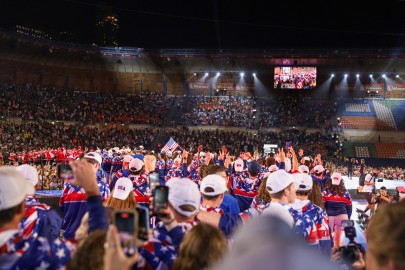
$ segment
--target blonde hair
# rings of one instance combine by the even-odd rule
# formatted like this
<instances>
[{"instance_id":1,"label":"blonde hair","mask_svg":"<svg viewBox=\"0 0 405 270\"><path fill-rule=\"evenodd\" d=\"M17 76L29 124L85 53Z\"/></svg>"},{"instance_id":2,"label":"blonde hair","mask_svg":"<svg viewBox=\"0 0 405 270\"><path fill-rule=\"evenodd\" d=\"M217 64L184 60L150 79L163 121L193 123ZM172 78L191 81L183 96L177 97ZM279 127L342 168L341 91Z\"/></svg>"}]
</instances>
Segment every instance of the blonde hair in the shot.
<instances>
[{"instance_id":1,"label":"blonde hair","mask_svg":"<svg viewBox=\"0 0 405 270\"><path fill-rule=\"evenodd\" d=\"M372 254L375 258L378 265L380 267L387 263L388 261L392 261L396 269L405 269L405 256L404 258L405 250L405 218L404 220L405 212L405 202L394 204L389 204L380 206L376 214L372 218L366 232L368 250L367 252Z\"/></svg>"},{"instance_id":2,"label":"blonde hair","mask_svg":"<svg viewBox=\"0 0 405 270\"><path fill-rule=\"evenodd\" d=\"M179 255L172 268L178 270L198 270L207 269L222 258L227 251L228 245L226 238L219 229L207 224L202 223L191 229L185 236L180 246Z\"/></svg>"},{"instance_id":3,"label":"blonde hair","mask_svg":"<svg viewBox=\"0 0 405 270\"><path fill-rule=\"evenodd\" d=\"M114 188L111 192L111 194L108 198L105 204L105 206L109 206L115 209L116 210L131 210L135 211L135 209L138 204L133 193L131 192L124 201L113 197Z\"/></svg>"},{"instance_id":4,"label":"blonde hair","mask_svg":"<svg viewBox=\"0 0 405 270\"><path fill-rule=\"evenodd\" d=\"M151 172L155 170L156 164L156 157L153 155L146 155L144 158L144 163L146 172Z\"/></svg>"}]
</instances>

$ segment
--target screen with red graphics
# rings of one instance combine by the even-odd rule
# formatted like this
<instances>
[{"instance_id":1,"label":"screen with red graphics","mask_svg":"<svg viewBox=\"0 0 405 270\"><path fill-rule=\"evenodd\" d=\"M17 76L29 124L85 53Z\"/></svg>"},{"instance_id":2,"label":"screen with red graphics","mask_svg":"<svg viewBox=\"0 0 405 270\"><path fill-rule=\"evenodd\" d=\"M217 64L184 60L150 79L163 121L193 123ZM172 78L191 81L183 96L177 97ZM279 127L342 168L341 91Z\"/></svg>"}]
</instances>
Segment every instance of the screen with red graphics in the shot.
<instances>
[{"instance_id":1,"label":"screen with red graphics","mask_svg":"<svg viewBox=\"0 0 405 270\"><path fill-rule=\"evenodd\" d=\"M313 89L316 87L316 83L317 71L316 67L307 67L285 66L274 67L274 89Z\"/></svg>"}]
</instances>

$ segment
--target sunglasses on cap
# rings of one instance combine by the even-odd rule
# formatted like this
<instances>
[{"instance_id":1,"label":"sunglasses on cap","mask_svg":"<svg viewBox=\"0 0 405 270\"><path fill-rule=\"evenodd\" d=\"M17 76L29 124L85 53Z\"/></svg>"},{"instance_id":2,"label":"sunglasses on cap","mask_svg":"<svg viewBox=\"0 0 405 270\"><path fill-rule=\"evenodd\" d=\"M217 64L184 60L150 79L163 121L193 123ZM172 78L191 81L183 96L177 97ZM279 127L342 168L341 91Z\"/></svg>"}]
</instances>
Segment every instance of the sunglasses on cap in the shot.
<instances>
[{"instance_id":1,"label":"sunglasses on cap","mask_svg":"<svg viewBox=\"0 0 405 270\"><path fill-rule=\"evenodd\" d=\"M340 180L339 177L334 177L331 179L336 180Z\"/></svg>"}]
</instances>

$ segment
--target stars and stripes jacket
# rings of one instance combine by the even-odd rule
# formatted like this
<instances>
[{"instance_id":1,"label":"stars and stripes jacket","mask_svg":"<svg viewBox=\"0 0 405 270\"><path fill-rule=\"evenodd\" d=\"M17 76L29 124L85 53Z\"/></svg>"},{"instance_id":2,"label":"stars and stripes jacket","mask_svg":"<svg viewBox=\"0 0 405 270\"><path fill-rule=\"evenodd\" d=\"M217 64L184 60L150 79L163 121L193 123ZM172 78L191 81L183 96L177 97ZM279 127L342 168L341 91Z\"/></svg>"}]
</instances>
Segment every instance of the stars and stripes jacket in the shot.
<instances>
[{"instance_id":1,"label":"stars and stripes jacket","mask_svg":"<svg viewBox=\"0 0 405 270\"><path fill-rule=\"evenodd\" d=\"M64 269L64 267L70 260L76 248L75 243L68 241L63 241L59 239L51 241L43 237L35 237L23 238L23 231L8 229L0 229L0 269L10 269L14 270L21 269ZM103 230L107 230L108 226L108 220L105 209L102 204L100 196L87 197L87 204L89 212L89 232L99 229Z\"/></svg>"},{"instance_id":2,"label":"stars and stripes jacket","mask_svg":"<svg viewBox=\"0 0 405 270\"><path fill-rule=\"evenodd\" d=\"M325 211L320 207L313 204L308 200L296 200L296 202L290 205L294 211L291 212L294 219L295 227L298 234L304 237L311 246L319 250L323 254L329 258L331 254L331 249L333 245L333 241L331 235L328 218Z\"/></svg>"}]
</instances>

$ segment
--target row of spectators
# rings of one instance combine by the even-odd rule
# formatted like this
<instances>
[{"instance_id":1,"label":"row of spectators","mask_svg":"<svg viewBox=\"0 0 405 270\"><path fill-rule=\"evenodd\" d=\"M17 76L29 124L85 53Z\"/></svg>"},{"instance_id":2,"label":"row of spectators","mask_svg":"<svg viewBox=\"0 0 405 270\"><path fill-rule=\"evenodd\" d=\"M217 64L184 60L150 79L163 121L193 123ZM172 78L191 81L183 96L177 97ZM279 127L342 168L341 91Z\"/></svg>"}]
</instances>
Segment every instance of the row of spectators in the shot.
<instances>
[{"instance_id":1,"label":"row of spectators","mask_svg":"<svg viewBox=\"0 0 405 270\"><path fill-rule=\"evenodd\" d=\"M209 98L211 97L198 96L189 99L186 113L182 114L182 124L189 125L207 125L230 126L236 126L240 127L253 128L255 120L252 116L252 111L256 104L255 100L251 97L244 97L240 96L236 97L219 97Z\"/></svg>"},{"instance_id":2,"label":"row of spectators","mask_svg":"<svg viewBox=\"0 0 405 270\"><path fill-rule=\"evenodd\" d=\"M336 103L311 99L311 98L303 95L281 96L257 99L252 97L210 97L200 96L188 98L186 106L183 111L183 102L175 97L166 97L161 94L151 93L143 95L120 96L103 93L91 93L70 89L50 87L42 87L30 84L18 85L2 81L0 85L0 114L4 117L19 117L26 121L41 120L52 120L81 122L87 124L113 123L126 124L145 124L160 125L165 121L169 121L168 114L172 106L181 107L181 116L176 119L177 124L192 125L203 125L234 126L247 128L293 126L300 126L304 123L310 127L321 127L330 125L330 120L336 113ZM259 122L256 121L256 109L260 111Z\"/></svg>"},{"instance_id":3,"label":"row of spectators","mask_svg":"<svg viewBox=\"0 0 405 270\"><path fill-rule=\"evenodd\" d=\"M306 95L297 93L296 95L282 95L271 98L262 98L258 101L260 108L260 116L259 127L269 127L292 126L300 126L304 125L310 127L315 127L330 126L330 121L337 111L337 103L333 101L323 100L316 100Z\"/></svg>"},{"instance_id":4,"label":"row of spectators","mask_svg":"<svg viewBox=\"0 0 405 270\"><path fill-rule=\"evenodd\" d=\"M255 151L262 152L264 143L276 144L280 146L284 146L286 141L291 141L296 145L310 153L316 152L326 156L334 156L338 150L338 146L333 138L328 131L312 133L306 133L296 130L277 133L276 132L264 131L257 133L246 131L221 131L217 129L213 131L203 130L189 130L186 128L175 130L163 129L155 131L152 129L146 128L133 130L131 129L108 129L102 130L82 125L65 125L61 122L57 123L44 122L28 122L20 125L16 124L1 122L0 127L1 134L0 151L7 152L17 152L34 150L39 150L42 148L56 148L60 147L73 148L79 146L92 148L103 147L113 147L116 145L142 145L149 148L154 149L155 132L162 134L164 138L172 137L184 148L194 148L198 145L202 144L208 151L212 151L222 145L226 145L231 152L235 153L240 150L253 152Z\"/></svg>"},{"instance_id":5,"label":"row of spectators","mask_svg":"<svg viewBox=\"0 0 405 270\"><path fill-rule=\"evenodd\" d=\"M20 117L24 120L41 120L41 119L82 122L87 124L112 123L137 124L149 124L158 125L162 123L174 101L172 97L165 97L161 94L149 93L145 95L119 96L113 96L112 94L90 93L69 89L50 87L43 87L27 84L22 86L4 82L0 82L0 104L1 108L0 115L11 117Z\"/></svg>"}]
</instances>

